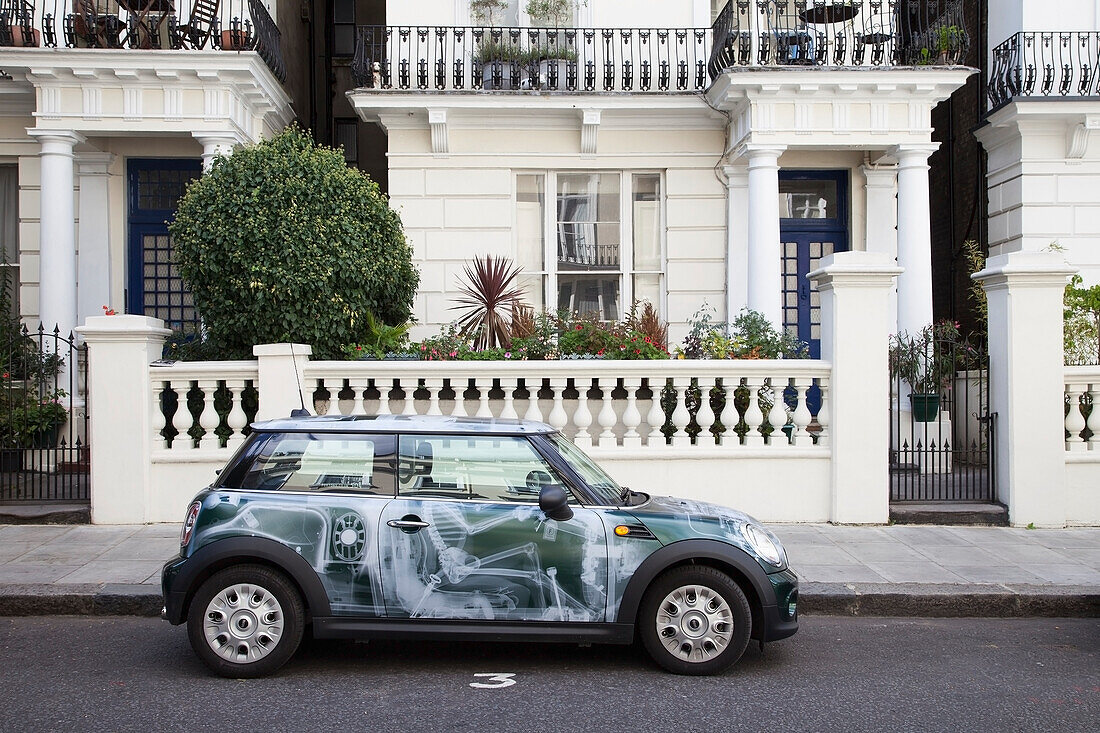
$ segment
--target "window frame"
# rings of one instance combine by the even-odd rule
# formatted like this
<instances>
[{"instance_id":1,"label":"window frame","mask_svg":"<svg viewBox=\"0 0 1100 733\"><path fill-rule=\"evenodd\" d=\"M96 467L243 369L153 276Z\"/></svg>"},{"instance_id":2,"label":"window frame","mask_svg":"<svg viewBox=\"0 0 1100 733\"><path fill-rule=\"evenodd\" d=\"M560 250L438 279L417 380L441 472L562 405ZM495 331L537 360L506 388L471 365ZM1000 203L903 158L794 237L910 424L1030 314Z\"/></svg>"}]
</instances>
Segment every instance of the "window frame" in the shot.
<instances>
[{"instance_id":1,"label":"window frame","mask_svg":"<svg viewBox=\"0 0 1100 733\"><path fill-rule=\"evenodd\" d=\"M594 168L590 169L567 168L557 169L517 169L513 171L512 186L513 245L518 260L521 244L518 226L519 176L541 176L543 181L542 223L542 267L538 270L524 270L523 276L540 276L542 283L542 295L545 309L552 312L557 310L559 269L557 252L558 244L557 200L559 175L616 174L619 178L619 212L620 242L618 277L619 281L619 307L618 320L623 320L635 300L634 275L657 275L659 297L653 305L662 317L667 311L667 281L668 259L667 232L667 176L663 169L641 167L625 169ZM658 223L660 241L659 270L635 270L634 210L633 210L636 176L657 176L659 192Z\"/></svg>"}]
</instances>

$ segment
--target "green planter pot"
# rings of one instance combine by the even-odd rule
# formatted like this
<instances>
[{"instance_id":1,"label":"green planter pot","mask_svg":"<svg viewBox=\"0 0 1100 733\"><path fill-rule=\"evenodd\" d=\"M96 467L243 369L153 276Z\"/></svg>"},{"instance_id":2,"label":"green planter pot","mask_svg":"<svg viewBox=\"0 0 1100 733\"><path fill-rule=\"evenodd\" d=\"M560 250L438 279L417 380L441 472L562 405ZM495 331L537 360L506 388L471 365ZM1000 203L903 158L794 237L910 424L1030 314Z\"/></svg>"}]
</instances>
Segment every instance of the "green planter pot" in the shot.
<instances>
[{"instance_id":1,"label":"green planter pot","mask_svg":"<svg viewBox=\"0 0 1100 733\"><path fill-rule=\"evenodd\" d=\"M32 448L37 449L53 448L57 447L61 424L57 424L52 427L35 434L32 439Z\"/></svg>"},{"instance_id":2,"label":"green planter pot","mask_svg":"<svg viewBox=\"0 0 1100 733\"><path fill-rule=\"evenodd\" d=\"M0 473L12 473L22 471L23 465L23 449L2 449L0 452Z\"/></svg>"},{"instance_id":3,"label":"green planter pot","mask_svg":"<svg viewBox=\"0 0 1100 733\"><path fill-rule=\"evenodd\" d=\"M934 421L938 418L939 410L940 398L939 394L911 393L909 396L911 403L914 420L918 422L929 422Z\"/></svg>"}]
</instances>

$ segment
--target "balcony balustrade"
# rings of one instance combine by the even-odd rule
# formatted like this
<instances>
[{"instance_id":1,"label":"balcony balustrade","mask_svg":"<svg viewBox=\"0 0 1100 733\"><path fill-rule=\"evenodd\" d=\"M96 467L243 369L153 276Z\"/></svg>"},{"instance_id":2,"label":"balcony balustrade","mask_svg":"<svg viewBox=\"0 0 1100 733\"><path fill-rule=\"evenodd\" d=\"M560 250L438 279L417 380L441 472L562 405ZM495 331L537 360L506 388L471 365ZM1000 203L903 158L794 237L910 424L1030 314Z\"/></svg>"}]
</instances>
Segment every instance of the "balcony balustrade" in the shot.
<instances>
[{"instance_id":1,"label":"balcony balustrade","mask_svg":"<svg viewBox=\"0 0 1100 733\"><path fill-rule=\"evenodd\" d=\"M256 51L278 77L284 80L285 70L280 47L280 33L269 13L260 0L0 0L0 46L18 47L127 49L142 50L173 49L240 51Z\"/></svg>"},{"instance_id":2,"label":"balcony balustrade","mask_svg":"<svg viewBox=\"0 0 1100 733\"><path fill-rule=\"evenodd\" d=\"M970 47L960 0L730 0L710 28L584 28L417 26L358 26L353 72L358 86L381 90L432 90L612 92L699 92L721 73L738 68L778 66L872 67L959 63Z\"/></svg>"},{"instance_id":3,"label":"balcony balustrade","mask_svg":"<svg viewBox=\"0 0 1100 733\"><path fill-rule=\"evenodd\" d=\"M988 92L991 105L994 109L1016 97L1086 97L1099 95L1098 74L1100 67L1100 31L1069 32L1018 32L993 49Z\"/></svg>"}]
</instances>

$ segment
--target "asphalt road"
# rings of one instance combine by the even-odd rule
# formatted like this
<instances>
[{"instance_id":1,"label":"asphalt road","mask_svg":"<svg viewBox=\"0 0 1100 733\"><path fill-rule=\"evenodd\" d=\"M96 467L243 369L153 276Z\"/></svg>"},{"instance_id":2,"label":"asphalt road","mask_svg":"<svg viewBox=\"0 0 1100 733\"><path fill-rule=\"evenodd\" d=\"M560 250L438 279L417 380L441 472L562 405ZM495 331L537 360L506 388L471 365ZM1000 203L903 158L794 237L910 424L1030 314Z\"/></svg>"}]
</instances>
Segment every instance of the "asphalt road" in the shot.
<instances>
[{"instance_id":1,"label":"asphalt road","mask_svg":"<svg viewBox=\"0 0 1100 733\"><path fill-rule=\"evenodd\" d=\"M1100 619L911 619L806 617L797 636L768 646L763 656L754 646L730 672L714 678L677 677L656 669L639 648L559 645L306 642L295 658L275 677L258 680L224 680L209 675L190 650L184 629L155 619L127 617L0 617L0 730L7 731L379 731L708 731L744 730L809 731L1083 731L1100 729Z\"/></svg>"}]
</instances>

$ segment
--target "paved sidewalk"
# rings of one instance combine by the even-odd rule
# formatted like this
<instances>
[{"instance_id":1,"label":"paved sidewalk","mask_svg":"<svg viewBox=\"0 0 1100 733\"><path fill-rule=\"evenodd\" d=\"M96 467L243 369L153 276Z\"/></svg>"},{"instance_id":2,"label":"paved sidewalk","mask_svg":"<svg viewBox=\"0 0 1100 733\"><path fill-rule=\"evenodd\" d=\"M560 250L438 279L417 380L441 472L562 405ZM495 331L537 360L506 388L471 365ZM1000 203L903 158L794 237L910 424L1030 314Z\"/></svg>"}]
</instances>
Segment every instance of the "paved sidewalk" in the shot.
<instances>
[{"instance_id":1,"label":"paved sidewalk","mask_svg":"<svg viewBox=\"0 0 1100 733\"><path fill-rule=\"evenodd\" d=\"M854 615L979 616L1100 616L1100 529L1032 530L996 527L773 525L802 581L800 595L803 612ZM164 561L177 554L179 524L151 525L0 525L0 615L54 614L63 613L156 615L160 608L159 570Z\"/></svg>"}]
</instances>

